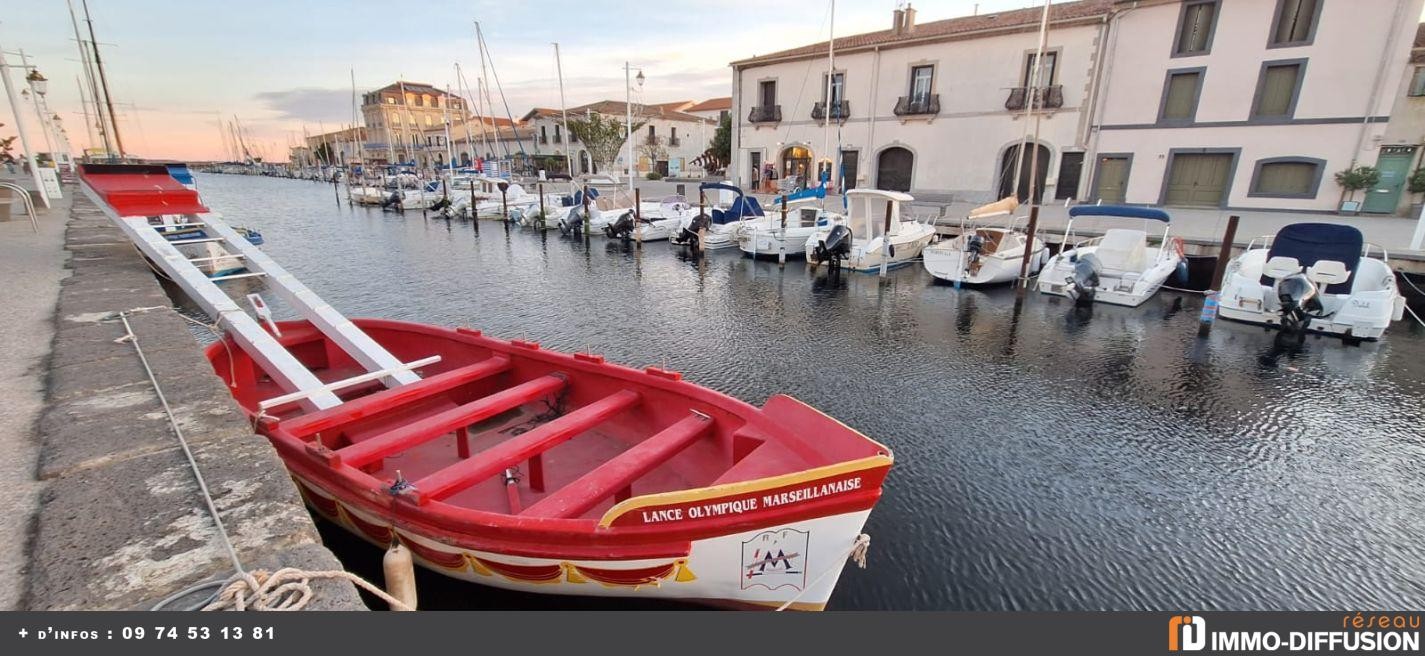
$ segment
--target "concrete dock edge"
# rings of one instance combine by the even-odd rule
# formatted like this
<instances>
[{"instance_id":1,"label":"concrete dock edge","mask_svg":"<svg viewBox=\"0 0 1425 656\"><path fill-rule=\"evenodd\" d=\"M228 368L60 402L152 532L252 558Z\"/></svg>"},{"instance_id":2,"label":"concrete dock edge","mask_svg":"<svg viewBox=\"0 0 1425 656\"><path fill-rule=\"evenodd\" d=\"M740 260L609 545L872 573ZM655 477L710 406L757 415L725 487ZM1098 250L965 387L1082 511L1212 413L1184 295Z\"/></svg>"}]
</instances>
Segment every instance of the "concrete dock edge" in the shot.
<instances>
[{"instance_id":1,"label":"concrete dock edge","mask_svg":"<svg viewBox=\"0 0 1425 656\"><path fill-rule=\"evenodd\" d=\"M178 591L234 573L192 473L132 344L118 341L126 333L115 314L132 310L131 325L191 446L244 566L249 569L342 570L342 566L322 542L283 464L266 439L256 435L200 351L199 345L146 263L117 228L81 194L74 199L65 238L71 275L63 281L54 318L55 332L48 367L45 408L38 424L40 451L37 476L43 483L30 552L29 578L23 606L35 610L141 610ZM313 581L315 596L308 609L349 610L366 609L354 587L348 582Z\"/></svg>"}]
</instances>

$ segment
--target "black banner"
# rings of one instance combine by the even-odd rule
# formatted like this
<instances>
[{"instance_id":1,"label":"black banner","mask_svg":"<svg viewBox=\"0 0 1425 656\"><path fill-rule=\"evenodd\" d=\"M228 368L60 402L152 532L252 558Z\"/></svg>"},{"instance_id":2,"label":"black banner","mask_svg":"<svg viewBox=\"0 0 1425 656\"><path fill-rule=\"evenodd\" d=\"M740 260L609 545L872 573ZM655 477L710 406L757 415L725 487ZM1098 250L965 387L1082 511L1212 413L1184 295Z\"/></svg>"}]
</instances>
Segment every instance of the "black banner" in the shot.
<instances>
[{"instance_id":1,"label":"black banner","mask_svg":"<svg viewBox=\"0 0 1425 656\"><path fill-rule=\"evenodd\" d=\"M752 654L857 654L879 656L911 652L945 654L1071 654L1382 653L1420 653L1421 612L1184 613L881 613L581 612L272 613L162 613L120 612L112 613L0 613L0 653L32 655L77 653L212 654L290 653L318 649L323 656L354 654L396 654L435 650L445 653L574 654L575 650L617 654L726 653L732 656Z\"/></svg>"}]
</instances>

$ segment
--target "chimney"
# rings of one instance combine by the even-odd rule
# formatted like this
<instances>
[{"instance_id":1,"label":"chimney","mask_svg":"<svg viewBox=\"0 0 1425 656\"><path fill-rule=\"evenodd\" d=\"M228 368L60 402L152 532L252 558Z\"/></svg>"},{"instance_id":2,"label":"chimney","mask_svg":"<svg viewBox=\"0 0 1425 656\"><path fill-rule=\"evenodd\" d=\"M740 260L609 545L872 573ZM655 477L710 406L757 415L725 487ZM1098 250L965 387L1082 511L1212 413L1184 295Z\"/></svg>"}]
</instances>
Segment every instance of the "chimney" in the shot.
<instances>
[{"instance_id":1,"label":"chimney","mask_svg":"<svg viewBox=\"0 0 1425 656\"><path fill-rule=\"evenodd\" d=\"M902 21L902 33L909 34L914 32L916 11L910 4L907 4Z\"/></svg>"},{"instance_id":2,"label":"chimney","mask_svg":"<svg viewBox=\"0 0 1425 656\"><path fill-rule=\"evenodd\" d=\"M903 32L905 13L902 9L898 8L893 11L893 17L892 34L900 34Z\"/></svg>"}]
</instances>

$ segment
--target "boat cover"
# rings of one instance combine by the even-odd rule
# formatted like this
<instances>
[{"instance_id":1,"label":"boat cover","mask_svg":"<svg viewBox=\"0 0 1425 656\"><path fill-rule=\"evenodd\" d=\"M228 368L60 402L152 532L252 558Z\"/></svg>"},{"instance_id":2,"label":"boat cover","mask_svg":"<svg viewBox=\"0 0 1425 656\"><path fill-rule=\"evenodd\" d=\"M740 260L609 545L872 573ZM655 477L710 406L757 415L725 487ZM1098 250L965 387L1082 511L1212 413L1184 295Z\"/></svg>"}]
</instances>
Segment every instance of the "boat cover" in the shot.
<instances>
[{"instance_id":1,"label":"boat cover","mask_svg":"<svg viewBox=\"0 0 1425 656\"><path fill-rule=\"evenodd\" d=\"M1348 225L1319 223L1299 223L1285 226L1276 235L1267 254L1266 260L1279 256L1295 258L1304 269L1321 260L1341 261L1349 273L1354 273L1359 263L1364 243L1363 235L1357 228ZM1323 293L1338 294L1350 293L1354 281L1348 276L1347 281L1327 286ZM1272 286L1275 280L1262 275L1260 284Z\"/></svg>"},{"instance_id":2,"label":"boat cover","mask_svg":"<svg viewBox=\"0 0 1425 656\"><path fill-rule=\"evenodd\" d=\"M1119 205L1079 205L1069 209L1069 217L1092 216L1111 217L1154 220L1161 221L1166 223L1170 221L1170 217L1165 211L1155 208Z\"/></svg>"},{"instance_id":3,"label":"boat cover","mask_svg":"<svg viewBox=\"0 0 1425 656\"><path fill-rule=\"evenodd\" d=\"M735 193L740 196L745 194L739 186L724 182L706 182L699 185L699 190L723 190Z\"/></svg>"},{"instance_id":4,"label":"boat cover","mask_svg":"<svg viewBox=\"0 0 1425 656\"><path fill-rule=\"evenodd\" d=\"M186 164L167 164L166 166L171 176L185 186L190 187L195 186L195 180L191 172L188 168Z\"/></svg>"},{"instance_id":5,"label":"boat cover","mask_svg":"<svg viewBox=\"0 0 1425 656\"><path fill-rule=\"evenodd\" d=\"M737 221L747 217L758 217L766 215L755 197L739 196L726 210L716 209L711 210L711 221L716 224L725 224Z\"/></svg>"},{"instance_id":6,"label":"boat cover","mask_svg":"<svg viewBox=\"0 0 1425 656\"><path fill-rule=\"evenodd\" d=\"M163 165L105 164L82 164L80 170L83 181L96 193L120 216L156 216L170 214L193 214L210 212L201 202L197 192L184 186L170 174L169 169Z\"/></svg>"}]
</instances>

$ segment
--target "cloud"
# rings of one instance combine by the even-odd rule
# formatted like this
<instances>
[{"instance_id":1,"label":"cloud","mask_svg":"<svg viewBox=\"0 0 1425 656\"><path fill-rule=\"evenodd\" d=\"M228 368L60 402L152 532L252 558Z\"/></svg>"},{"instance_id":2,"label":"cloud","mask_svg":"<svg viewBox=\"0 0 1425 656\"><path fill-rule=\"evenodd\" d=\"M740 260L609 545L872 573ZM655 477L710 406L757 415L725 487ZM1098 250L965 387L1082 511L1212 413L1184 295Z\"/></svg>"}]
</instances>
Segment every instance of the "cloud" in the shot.
<instances>
[{"instance_id":1,"label":"cloud","mask_svg":"<svg viewBox=\"0 0 1425 656\"><path fill-rule=\"evenodd\" d=\"M335 124L344 121L349 122L351 118L352 90L346 89L313 88L308 87L276 91L266 91L255 94L254 98L276 114L277 119L311 122L326 122Z\"/></svg>"}]
</instances>

